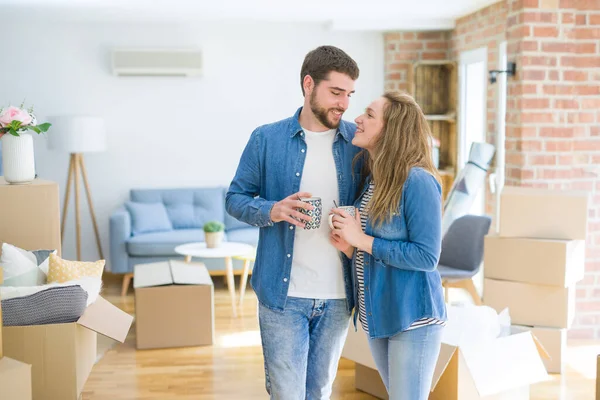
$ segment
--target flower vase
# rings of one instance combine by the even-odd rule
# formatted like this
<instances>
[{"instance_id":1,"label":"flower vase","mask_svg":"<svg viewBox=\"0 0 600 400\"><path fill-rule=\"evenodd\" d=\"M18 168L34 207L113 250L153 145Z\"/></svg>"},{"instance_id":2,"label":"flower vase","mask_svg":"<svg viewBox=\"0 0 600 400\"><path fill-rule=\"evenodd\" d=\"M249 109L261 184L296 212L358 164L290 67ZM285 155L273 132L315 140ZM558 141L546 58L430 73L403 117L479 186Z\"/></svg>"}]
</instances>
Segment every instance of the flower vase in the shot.
<instances>
[{"instance_id":1,"label":"flower vase","mask_svg":"<svg viewBox=\"0 0 600 400\"><path fill-rule=\"evenodd\" d=\"M2 143L2 162L4 177L7 183L14 184L24 184L31 183L35 178L35 171L34 150L33 139L31 133L19 132L19 136L15 136L9 133L4 134L0 140Z\"/></svg>"}]
</instances>

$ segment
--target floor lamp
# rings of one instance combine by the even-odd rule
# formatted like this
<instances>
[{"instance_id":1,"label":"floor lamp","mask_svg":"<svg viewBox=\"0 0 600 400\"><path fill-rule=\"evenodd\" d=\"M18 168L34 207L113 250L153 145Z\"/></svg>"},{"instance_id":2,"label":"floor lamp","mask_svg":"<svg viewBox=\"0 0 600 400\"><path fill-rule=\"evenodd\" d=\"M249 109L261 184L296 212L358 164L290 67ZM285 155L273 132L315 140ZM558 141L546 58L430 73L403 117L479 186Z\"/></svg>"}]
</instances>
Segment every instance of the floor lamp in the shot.
<instances>
[{"instance_id":1,"label":"floor lamp","mask_svg":"<svg viewBox=\"0 0 600 400\"><path fill-rule=\"evenodd\" d=\"M99 232L94 210L83 154L91 152L101 152L106 150L106 135L104 127L104 122L101 118L84 116L57 116L48 118L51 122L53 127L52 132L48 134L48 149L70 153L70 160L63 207L61 230L61 241L64 237L65 225L70 194L72 184L74 189L75 207L77 260L81 260L81 231L79 197L79 181L81 176L86 193L100 259L104 259L100 239Z\"/></svg>"}]
</instances>

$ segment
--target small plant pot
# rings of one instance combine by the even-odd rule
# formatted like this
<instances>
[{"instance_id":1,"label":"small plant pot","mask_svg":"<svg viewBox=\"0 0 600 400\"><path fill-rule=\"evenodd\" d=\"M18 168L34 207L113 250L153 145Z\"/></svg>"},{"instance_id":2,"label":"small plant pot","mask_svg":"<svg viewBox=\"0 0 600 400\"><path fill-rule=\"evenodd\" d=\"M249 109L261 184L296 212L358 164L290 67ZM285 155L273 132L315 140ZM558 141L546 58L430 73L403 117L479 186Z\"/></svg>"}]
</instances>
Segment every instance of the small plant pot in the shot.
<instances>
[{"instance_id":1,"label":"small plant pot","mask_svg":"<svg viewBox=\"0 0 600 400\"><path fill-rule=\"evenodd\" d=\"M223 238L223 232L213 232L209 233L205 233L205 240L207 248L217 248L221 245Z\"/></svg>"}]
</instances>

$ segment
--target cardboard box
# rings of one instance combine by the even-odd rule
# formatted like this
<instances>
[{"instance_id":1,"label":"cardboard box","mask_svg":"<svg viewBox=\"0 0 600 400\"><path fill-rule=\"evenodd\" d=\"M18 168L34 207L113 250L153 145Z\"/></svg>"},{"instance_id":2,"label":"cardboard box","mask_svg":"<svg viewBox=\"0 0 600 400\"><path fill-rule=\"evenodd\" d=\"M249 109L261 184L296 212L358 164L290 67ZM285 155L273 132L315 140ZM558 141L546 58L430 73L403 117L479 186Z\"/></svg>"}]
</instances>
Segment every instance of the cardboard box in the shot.
<instances>
[{"instance_id":1,"label":"cardboard box","mask_svg":"<svg viewBox=\"0 0 600 400\"><path fill-rule=\"evenodd\" d=\"M179 261L162 262L136 265L134 269L134 276L137 349L164 348L209 345L214 343L214 290L212 280L204 264L200 263L186 263Z\"/></svg>"},{"instance_id":2,"label":"cardboard box","mask_svg":"<svg viewBox=\"0 0 600 400\"><path fill-rule=\"evenodd\" d=\"M524 326L518 325L514 328L525 330L530 330L535 337L536 337L547 352L550 358L543 360L548 373L561 374L564 372L564 364L567 341L567 329L551 328Z\"/></svg>"},{"instance_id":3,"label":"cardboard box","mask_svg":"<svg viewBox=\"0 0 600 400\"><path fill-rule=\"evenodd\" d=\"M573 240L586 240L589 194L584 192L548 190L543 189L523 187L505 186L501 194L500 211L500 236L507 237L523 237Z\"/></svg>"},{"instance_id":4,"label":"cardboard box","mask_svg":"<svg viewBox=\"0 0 600 400\"><path fill-rule=\"evenodd\" d=\"M37 400L77 400L96 360L97 354L97 332L120 342L124 341L134 318L111 304L100 296L94 303L89 306L77 322L72 323L9 327L3 327L4 345L4 353L11 358L32 365L33 398Z\"/></svg>"},{"instance_id":5,"label":"cardboard box","mask_svg":"<svg viewBox=\"0 0 600 400\"><path fill-rule=\"evenodd\" d=\"M7 184L3 177L0 177L0 202L3 206L0 209L0 242L5 242L27 250L48 249L56 249L58 254L61 255L60 215L59 196L59 188L57 183L36 178L31 184L19 185L13 185Z\"/></svg>"},{"instance_id":6,"label":"cardboard box","mask_svg":"<svg viewBox=\"0 0 600 400\"><path fill-rule=\"evenodd\" d=\"M568 287L583 279L585 267L585 240L562 240L501 237L489 234L485 237L484 260L484 276L492 279L521 282L535 284Z\"/></svg>"},{"instance_id":7,"label":"cardboard box","mask_svg":"<svg viewBox=\"0 0 600 400\"><path fill-rule=\"evenodd\" d=\"M483 302L500 313L504 308L508 308L512 323L516 325L523 325L559 328L571 328L575 315L575 299L576 291L574 285L567 288L557 286L539 285L490 279L485 277L484 282Z\"/></svg>"},{"instance_id":8,"label":"cardboard box","mask_svg":"<svg viewBox=\"0 0 600 400\"><path fill-rule=\"evenodd\" d=\"M12 359L7 357L3 357L2 344L2 328L3 324L1 306L0 307L0 399L5 400L31 400L32 396L31 371L31 366ZM3 269L0 267L0 284L3 284Z\"/></svg>"},{"instance_id":9,"label":"cardboard box","mask_svg":"<svg viewBox=\"0 0 600 400\"><path fill-rule=\"evenodd\" d=\"M0 399L5 400L32 400L31 365L20 362L7 357L0 358Z\"/></svg>"},{"instance_id":10,"label":"cardboard box","mask_svg":"<svg viewBox=\"0 0 600 400\"><path fill-rule=\"evenodd\" d=\"M367 393L379 399L389 400L389 396L379 373L377 370L357 363L355 367L355 388L360 391Z\"/></svg>"},{"instance_id":11,"label":"cardboard box","mask_svg":"<svg viewBox=\"0 0 600 400\"><path fill-rule=\"evenodd\" d=\"M2 342L3 344L2 337L3 317L2 314L1 301L0 304L0 360L4 356ZM4 268L0 267L0 285L4 282L3 279L3 269Z\"/></svg>"},{"instance_id":12,"label":"cardboard box","mask_svg":"<svg viewBox=\"0 0 600 400\"><path fill-rule=\"evenodd\" d=\"M433 390L429 398L433 400L469 400L473 399L498 400L529 400L529 388L531 384L547 380L548 376L542 360L548 356L544 349L530 332L516 332L508 336L498 338L484 347L467 351L458 347L448 345L443 343L434 375Z\"/></svg>"},{"instance_id":13,"label":"cardboard box","mask_svg":"<svg viewBox=\"0 0 600 400\"><path fill-rule=\"evenodd\" d=\"M351 323L349 328L344 346L342 352L342 357L353 361L357 363L372 369L377 369L369 348L367 335L361 326L359 321L357 321L357 328L356 332L352 323Z\"/></svg>"},{"instance_id":14,"label":"cardboard box","mask_svg":"<svg viewBox=\"0 0 600 400\"><path fill-rule=\"evenodd\" d=\"M515 330L511 335L495 339L480 346L466 349L444 343L442 344L432 383L432 390L429 400L529 400L529 385L549 379L542 360L549 356L531 332ZM356 333L351 325L342 356L357 362L356 377L357 389L364 391L377 397L385 399L385 388L374 366L375 365L369 350L366 334L360 328Z\"/></svg>"},{"instance_id":15,"label":"cardboard box","mask_svg":"<svg viewBox=\"0 0 600 400\"><path fill-rule=\"evenodd\" d=\"M600 355L598 355L597 359L597 363L596 382L596 400L600 400Z\"/></svg>"}]
</instances>

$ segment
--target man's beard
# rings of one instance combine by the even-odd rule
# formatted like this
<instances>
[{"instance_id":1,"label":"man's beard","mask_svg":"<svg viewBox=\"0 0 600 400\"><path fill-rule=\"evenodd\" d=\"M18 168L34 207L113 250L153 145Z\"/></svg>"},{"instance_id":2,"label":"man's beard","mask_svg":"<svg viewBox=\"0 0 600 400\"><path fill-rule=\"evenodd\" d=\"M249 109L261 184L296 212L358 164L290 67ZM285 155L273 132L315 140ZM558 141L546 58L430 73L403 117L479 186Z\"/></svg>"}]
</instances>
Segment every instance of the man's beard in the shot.
<instances>
[{"instance_id":1,"label":"man's beard","mask_svg":"<svg viewBox=\"0 0 600 400\"><path fill-rule=\"evenodd\" d=\"M328 112L332 110L339 111L343 114L344 111L339 109L331 109L327 110L319 105L316 99L316 91L313 91L310 98L310 104L311 110L321 124L329 129L336 129L340 125L341 117L339 121L333 122L328 119Z\"/></svg>"}]
</instances>

